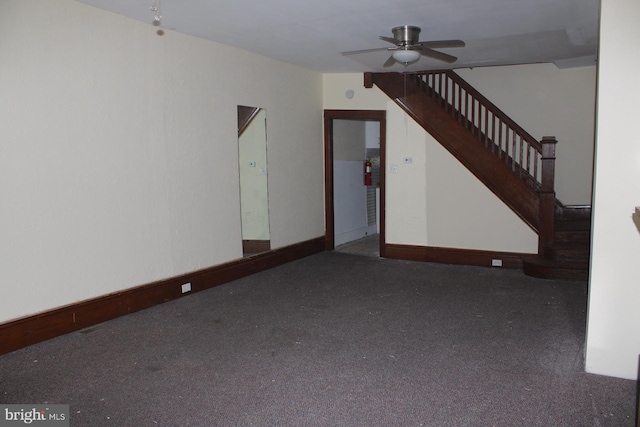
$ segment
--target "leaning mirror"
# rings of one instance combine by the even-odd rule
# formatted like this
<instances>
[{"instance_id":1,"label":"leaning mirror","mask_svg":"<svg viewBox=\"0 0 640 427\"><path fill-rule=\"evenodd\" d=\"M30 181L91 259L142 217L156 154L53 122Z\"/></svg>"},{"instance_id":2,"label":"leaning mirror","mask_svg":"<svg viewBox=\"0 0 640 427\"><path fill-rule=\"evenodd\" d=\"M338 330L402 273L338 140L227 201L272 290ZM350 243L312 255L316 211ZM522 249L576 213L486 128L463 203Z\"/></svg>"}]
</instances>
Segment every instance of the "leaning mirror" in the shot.
<instances>
[{"instance_id":1,"label":"leaning mirror","mask_svg":"<svg viewBox=\"0 0 640 427\"><path fill-rule=\"evenodd\" d=\"M240 196L242 232L243 255L248 256L270 250L270 241L267 172L266 127L266 112L263 108L244 106L238 106L238 136L239 158Z\"/></svg>"}]
</instances>

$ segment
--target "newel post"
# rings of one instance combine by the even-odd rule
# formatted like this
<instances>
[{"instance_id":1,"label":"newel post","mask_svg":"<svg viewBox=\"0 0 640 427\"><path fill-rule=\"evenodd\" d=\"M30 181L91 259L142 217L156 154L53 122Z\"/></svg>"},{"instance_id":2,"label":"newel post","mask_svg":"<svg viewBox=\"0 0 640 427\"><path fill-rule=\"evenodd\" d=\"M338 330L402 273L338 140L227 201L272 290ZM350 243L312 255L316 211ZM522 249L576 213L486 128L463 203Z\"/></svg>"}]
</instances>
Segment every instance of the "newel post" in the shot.
<instances>
[{"instance_id":1,"label":"newel post","mask_svg":"<svg viewBox=\"0 0 640 427\"><path fill-rule=\"evenodd\" d=\"M371 72L365 72L364 75L364 87L369 89L373 87L373 73Z\"/></svg>"},{"instance_id":2,"label":"newel post","mask_svg":"<svg viewBox=\"0 0 640 427\"><path fill-rule=\"evenodd\" d=\"M548 256L545 249L553 247L555 215L555 208L556 200L554 186L554 177L557 139L552 136L544 136L541 142L542 147L541 168L541 183L542 187L540 192L539 207L539 241L538 254L544 257Z\"/></svg>"}]
</instances>

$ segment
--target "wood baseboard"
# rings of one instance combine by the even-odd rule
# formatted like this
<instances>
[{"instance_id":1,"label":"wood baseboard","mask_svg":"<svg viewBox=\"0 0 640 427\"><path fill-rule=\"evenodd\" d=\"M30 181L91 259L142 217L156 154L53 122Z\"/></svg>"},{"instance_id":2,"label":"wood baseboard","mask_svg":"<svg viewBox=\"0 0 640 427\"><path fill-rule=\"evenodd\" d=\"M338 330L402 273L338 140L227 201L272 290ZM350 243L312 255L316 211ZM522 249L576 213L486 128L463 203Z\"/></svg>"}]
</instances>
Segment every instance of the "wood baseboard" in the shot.
<instances>
[{"instance_id":1,"label":"wood baseboard","mask_svg":"<svg viewBox=\"0 0 640 427\"><path fill-rule=\"evenodd\" d=\"M256 254L268 251L270 250L270 240L243 240L243 253L248 254Z\"/></svg>"},{"instance_id":2,"label":"wood baseboard","mask_svg":"<svg viewBox=\"0 0 640 427\"><path fill-rule=\"evenodd\" d=\"M168 279L144 285L62 307L27 317L0 324L0 354L4 354L51 338L89 327L93 325L144 309L207 289L320 252L325 251L325 236L277 249ZM191 283L191 291L183 294L181 286L186 283Z\"/></svg>"},{"instance_id":3,"label":"wood baseboard","mask_svg":"<svg viewBox=\"0 0 640 427\"><path fill-rule=\"evenodd\" d=\"M391 244L386 244L385 257L390 258L408 260L440 263L494 267L494 262L499 259L502 268L515 269L522 269L523 264L521 256L529 254L522 254L506 252L486 251L466 249L460 249L437 247L428 247L407 245Z\"/></svg>"}]
</instances>

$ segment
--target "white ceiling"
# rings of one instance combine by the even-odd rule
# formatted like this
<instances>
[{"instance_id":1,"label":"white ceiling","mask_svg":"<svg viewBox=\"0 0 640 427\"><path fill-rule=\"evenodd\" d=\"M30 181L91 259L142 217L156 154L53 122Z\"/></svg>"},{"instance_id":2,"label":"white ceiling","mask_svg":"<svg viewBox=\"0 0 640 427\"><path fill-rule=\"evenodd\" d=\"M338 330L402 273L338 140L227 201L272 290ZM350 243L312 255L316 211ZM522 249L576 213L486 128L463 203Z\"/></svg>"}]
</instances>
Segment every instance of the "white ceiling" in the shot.
<instances>
[{"instance_id":1,"label":"white ceiling","mask_svg":"<svg viewBox=\"0 0 640 427\"><path fill-rule=\"evenodd\" d=\"M442 69L544 62L552 62L562 68L595 64L597 48L599 0L292 0L160 0L161 28L188 34L250 51L261 55L321 72L401 71L403 67L398 64L386 69L381 67L390 54L386 52L367 53L353 56L343 56L340 52L391 46L377 37L381 36L392 37L391 28L402 25L414 25L422 28L420 40L463 39L467 47L441 50L459 58L453 65L424 57L408 69ZM149 31L157 30L152 25L154 14L151 8L157 0L77 0L83 3L111 11L149 24ZM171 31L166 31L164 37L170 37Z\"/></svg>"}]
</instances>

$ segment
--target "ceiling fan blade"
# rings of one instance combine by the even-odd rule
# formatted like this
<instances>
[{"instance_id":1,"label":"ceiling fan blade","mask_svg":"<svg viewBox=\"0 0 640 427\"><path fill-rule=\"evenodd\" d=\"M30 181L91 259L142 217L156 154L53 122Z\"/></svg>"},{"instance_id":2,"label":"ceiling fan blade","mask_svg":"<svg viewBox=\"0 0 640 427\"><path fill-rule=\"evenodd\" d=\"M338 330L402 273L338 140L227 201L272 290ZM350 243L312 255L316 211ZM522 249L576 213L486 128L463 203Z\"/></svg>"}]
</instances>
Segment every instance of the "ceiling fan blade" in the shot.
<instances>
[{"instance_id":1,"label":"ceiling fan blade","mask_svg":"<svg viewBox=\"0 0 640 427\"><path fill-rule=\"evenodd\" d=\"M344 52L342 52L342 55L346 56L351 55L364 53L380 51L385 51L389 49L385 47L386 48L377 48L360 50Z\"/></svg>"},{"instance_id":2,"label":"ceiling fan blade","mask_svg":"<svg viewBox=\"0 0 640 427\"><path fill-rule=\"evenodd\" d=\"M465 42L461 40L436 40L434 41L421 41L417 43L427 48L452 48L465 47Z\"/></svg>"},{"instance_id":3,"label":"ceiling fan blade","mask_svg":"<svg viewBox=\"0 0 640 427\"><path fill-rule=\"evenodd\" d=\"M395 64L396 60L392 57L394 56L390 56L388 60L383 64L383 67L387 68Z\"/></svg>"},{"instance_id":4,"label":"ceiling fan blade","mask_svg":"<svg viewBox=\"0 0 640 427\"><path fill-rule=\"evenodd\" d=\"M429 57L446 62L451 63L455 62L458 58L444 53L427 48L424 47L420 49L414 49L418 51L423 55Z\"/></svg>"},{"instance_id":5,"label":"ceiling fan blade","mask_svg":"<svg viewBox=\"0 0 640 427\"><path fill-rule=\"evenodd\" d=\"M398 40L397 40L393 38L382 36L380 36L379 39L385 41L386 41L392 44L396 45L399 43Z\"/></svg>"}]
</instances>

